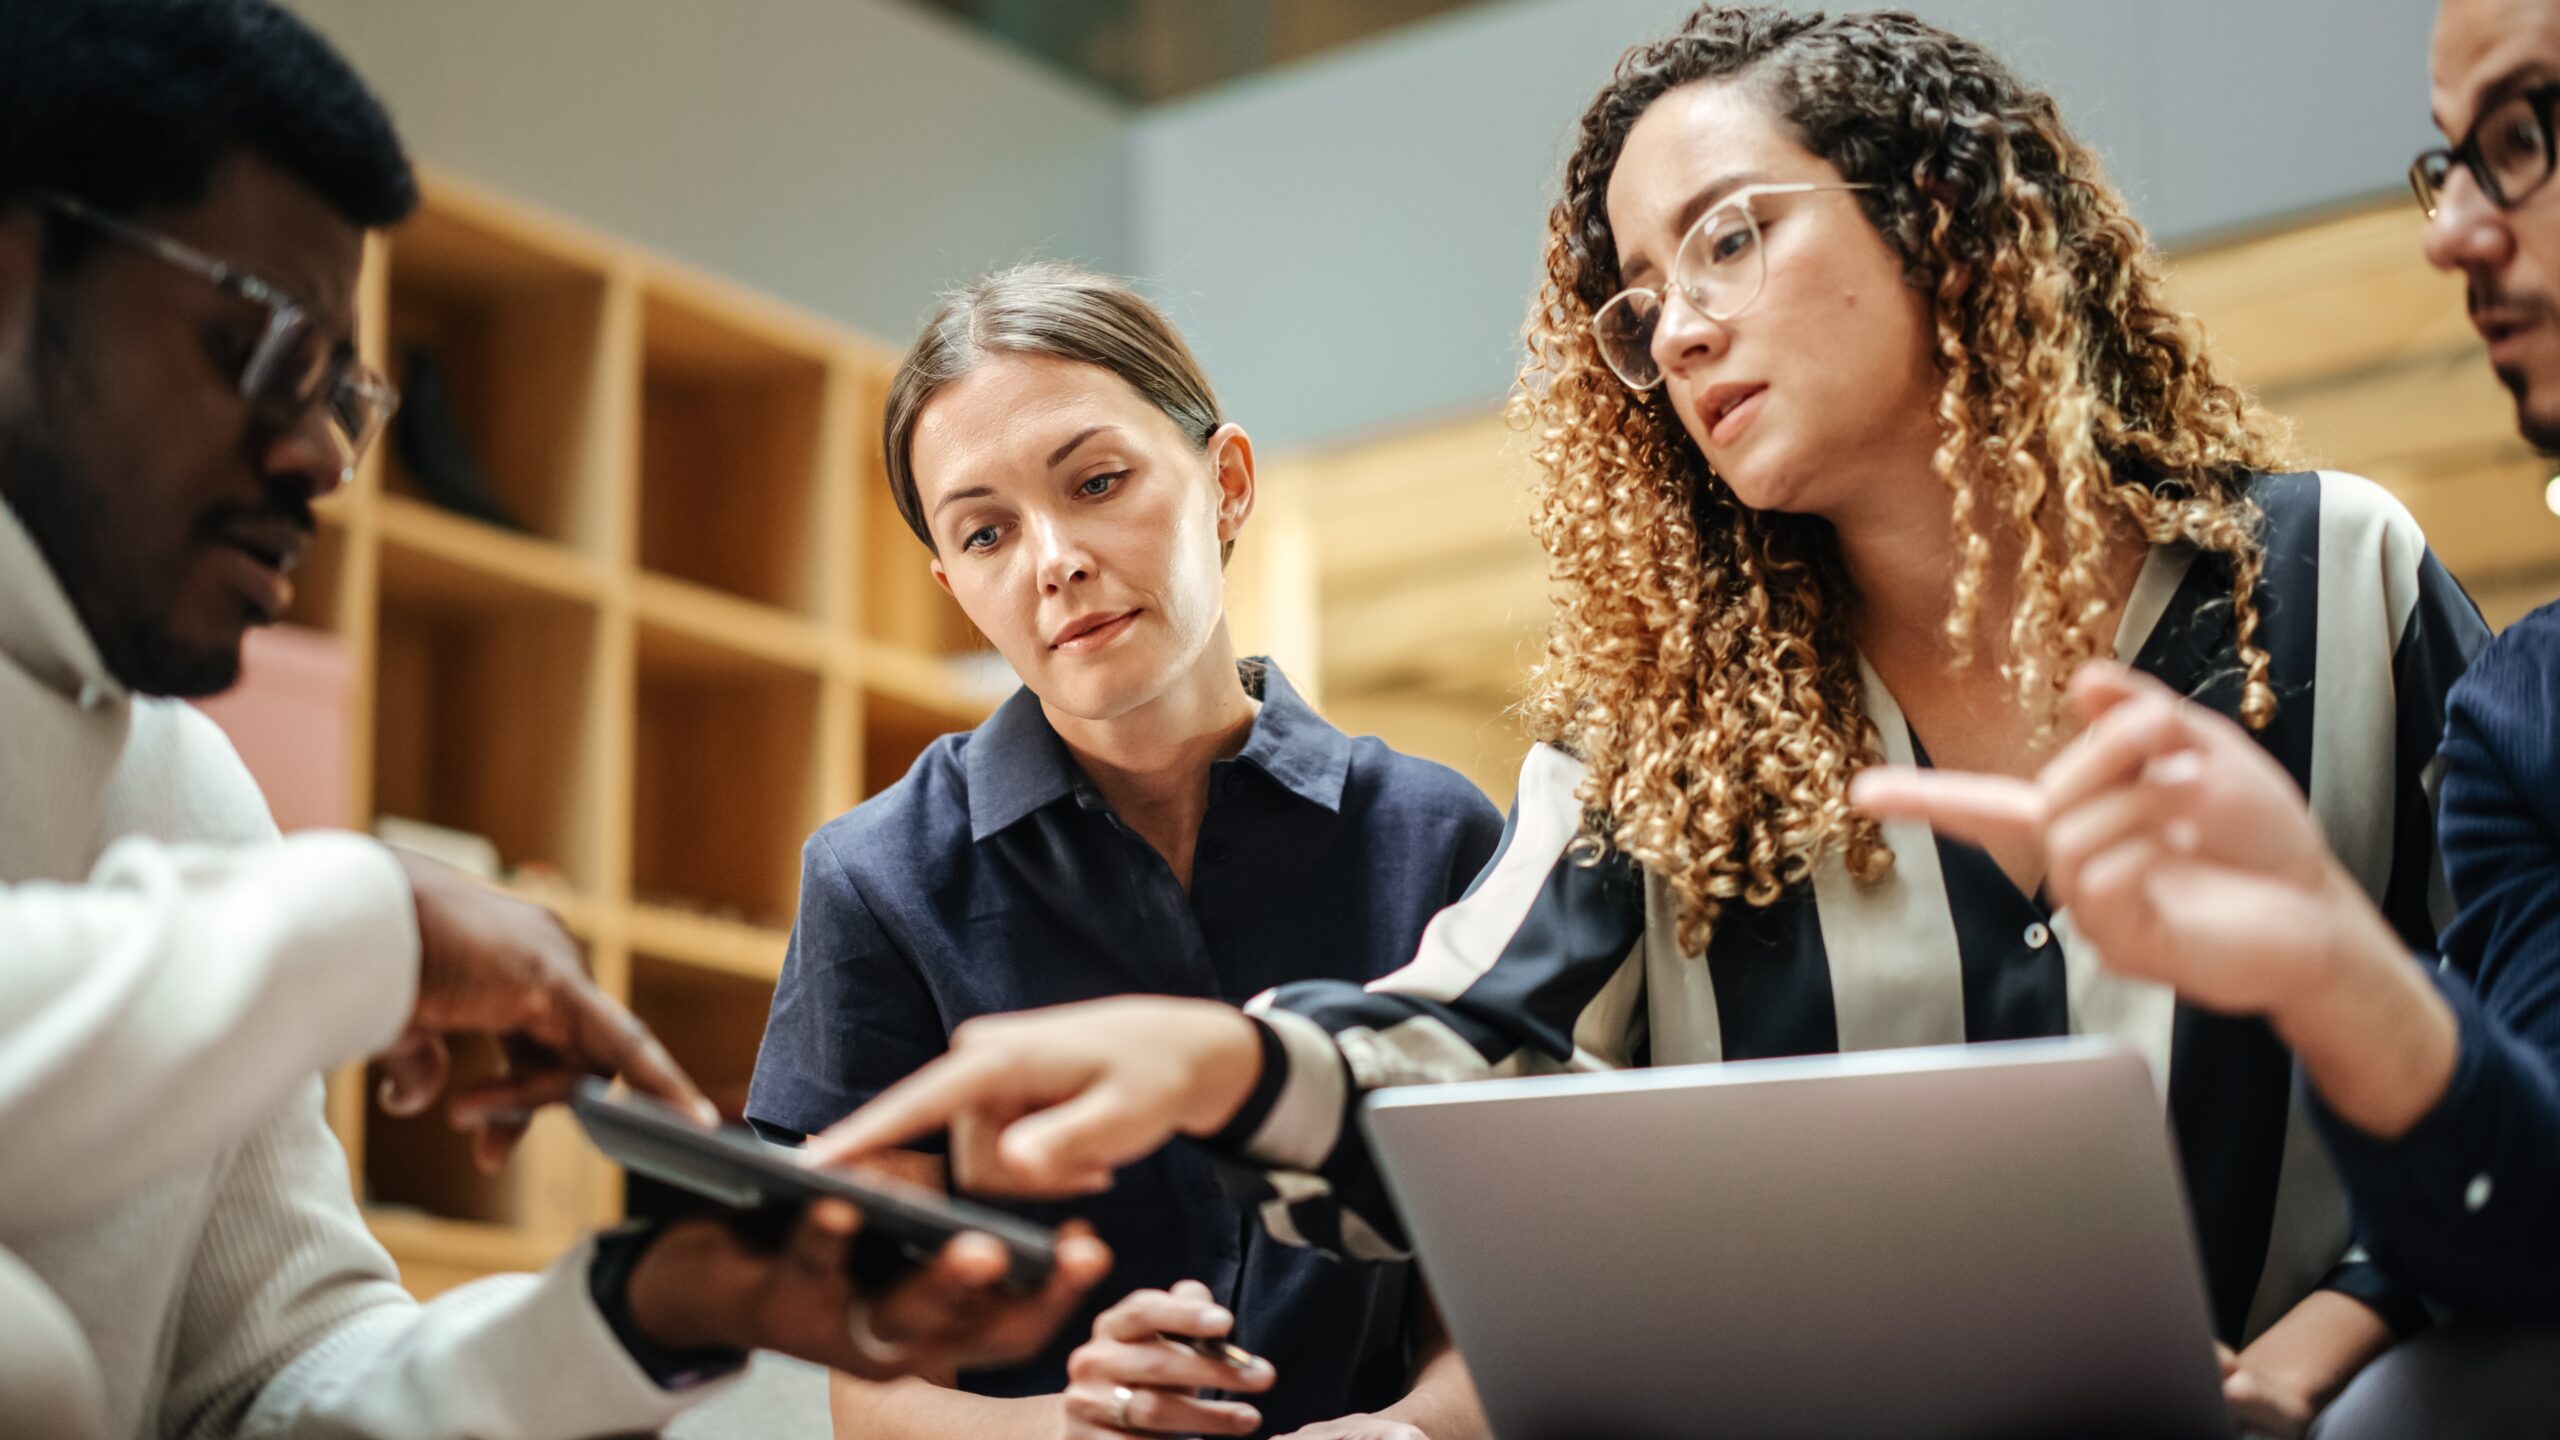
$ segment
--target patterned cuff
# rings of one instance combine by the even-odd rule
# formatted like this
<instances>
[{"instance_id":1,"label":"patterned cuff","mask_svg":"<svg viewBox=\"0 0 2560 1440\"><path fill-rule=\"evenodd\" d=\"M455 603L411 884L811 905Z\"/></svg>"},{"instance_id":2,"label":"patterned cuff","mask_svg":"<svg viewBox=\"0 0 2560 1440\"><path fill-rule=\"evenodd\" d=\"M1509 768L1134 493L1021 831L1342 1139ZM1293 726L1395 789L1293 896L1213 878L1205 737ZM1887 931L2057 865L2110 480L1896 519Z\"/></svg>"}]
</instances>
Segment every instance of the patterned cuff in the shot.
<instances>
[{"instance_id":1,"label":"patterned cuff","mask_svg":"<svg viewBox=\"0 0 2560 1440\"><path fill-rule=\"evenodd\" d=\"M659 1345L643 1333L629 1311L628 1286L633 1268L664 1229L653 1222L636 1222L599 1234L589 1273L590 1291L610 1330L640 1368L659 1388L676 1393L734 1374L745 1366L749 1355L744 1351L723 1345L676 1350Z\"/></svg>"},{"instance_id":2,"label":"patterned cuff","mask_svg":"<svg viewBox=\"0 0 2560 1440\"><path fill-rule=\"evenodd\" d=\"M1225 1155L1241 1151L1260 1129L1278 1103L1288 1080L1288 1054L1276 1029L1260 1015L1246 1015L1254 1027L1260 1047L1260 1072L1254 1088L1231 1121L1201 1142L1213 1150Z\"/></svg>"}]
</instances>

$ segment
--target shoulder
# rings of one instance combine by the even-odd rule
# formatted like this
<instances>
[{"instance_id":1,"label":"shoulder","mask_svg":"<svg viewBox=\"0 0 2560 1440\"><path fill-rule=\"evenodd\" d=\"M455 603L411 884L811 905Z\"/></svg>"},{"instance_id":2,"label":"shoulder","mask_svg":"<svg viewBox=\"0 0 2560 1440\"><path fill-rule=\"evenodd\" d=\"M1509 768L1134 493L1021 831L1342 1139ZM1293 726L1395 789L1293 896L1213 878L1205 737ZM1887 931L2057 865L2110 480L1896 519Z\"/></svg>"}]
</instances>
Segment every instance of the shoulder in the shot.
<instances>
[{"instance_id":1,"label":"shoulder","mask_svg":"<svg viewBox=\"0 0 2560 1440\"><path fill-rule=\"evenodd\" d=\"M133 703L133 723L126 751L126 765L144 769L174 802L176 821L187 833L181 838L227 844L249 844L270 841L278 836L266 799L226 734L213 720L186 702L139 696Z\"/></svg>"},{"instance_id":2,"label":"shoulder","mask_svg":"<svg viewBox=\"0 0 2560 1440\"><path fill-rule=\"evenodd\" d=\"M2265 518L2268 547L2280 557L2292 550L2302 559L2322 566L2346 564L2413 576L2428 546L2422 529L2404 503L2385 487L2361 475L2334 469L2257 477L2248 490Z\"/></svg>"},{"instance_id":3,"label":"shoulder","mask_svg":"<svg viewBox=\"0 0 2560 1440\"><path fill-rule=\"evenodd\" d=\"M2545 606L2516 621L2489 643L2454 687L2450 701L2452 730L2473 733L2492 749L2512 761L2520 749L2541 757L2536 771L2560 771L2560 726L2552 718L2560 712L2560 603ZM2560 772L2546 776L2560 784Z\"/></svg>"},{"instance_id":4,"label":"shoulder","mask_svg":"<svg viewBox=\"0 0 2560 1440\"><path fill-rule=\"evenodd\" d=\"M1472 781L1448 766L1394 749L1377 736L1362 736L1351 739L1351 771L1356 797L1368 806L1401 815L1443 816L1456 821L1488 820L1498 825L1500 813Z\"/></svg>"},{"instance_id":5,"label":"shoulder","mask_svg":"<svg viewBox=\"0 0 2560 1440\"><path fill-rule=\"evenodd\" d=\"M930 744L897 782L821 826L804 845L804 867L813 881L833 876L905 886L921 872L935 867L939 857L969 843L971 833L965 754L971 735L964 733L941 736Z\"/></svg>"}]
</instances>

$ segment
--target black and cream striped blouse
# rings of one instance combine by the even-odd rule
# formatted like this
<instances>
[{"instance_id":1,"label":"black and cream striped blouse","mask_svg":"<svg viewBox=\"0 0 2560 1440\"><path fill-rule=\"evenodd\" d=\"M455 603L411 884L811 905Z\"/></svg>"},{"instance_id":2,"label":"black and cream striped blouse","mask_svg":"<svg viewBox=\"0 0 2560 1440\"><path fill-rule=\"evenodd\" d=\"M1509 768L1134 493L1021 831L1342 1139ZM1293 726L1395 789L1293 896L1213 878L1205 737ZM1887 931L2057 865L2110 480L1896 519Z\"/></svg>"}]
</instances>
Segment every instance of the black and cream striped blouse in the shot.
<instances>
[{"instance_id":1,"label":"black and cream striped blouse","mask_svg":"<svg viewBox=\"0 0 2560 1440\"><path fill-rule=\"evenodd\" d=\"M1466 896L1434 920L1411 964L1369 986L1311 981L1268 992L1252 1004L1279 1039L1261 1088L1227 1136L1235 1177L1280 1237L1355 1256L1395 1252L1402 1236L1350 1113L1359 1092L1383 1086L1611 1066L1681 1063L2086 1033L2117 1036L2150 1058L2181 1155L2220 1336L2238 1345L2318 1288L2339 1288L2405 1320L2406 1303L2352 1245L2345 1198L2297 1098L2293 1061L2265 1023L2186 1007L2164 988L2104 969L2064 912L2020 892L1985 852L1906 821L1884 827L1897 862L1882 882L1859 884L1836 857L1768 908L1727 907L1703 959L1680 952L1669 891L1616 854L1590 865L1568 851L1582 823L1576 759L1542 746L1529 755L1501 849ZM2257 600L2280 708L2260 739L2306 790L2334 848L2415 950L2429 950L2445 911L2431 824L2435 758L2449 688L2490 633L2402 507L2375 484L2347 474L2306 472L2257 481L2268 558ZM2159 547L2147 558L2122 620L2117 654L2226 715L2237 707L2227 563L2185 547ZM1868 670L1867 705L1891 761L1925 763L1894 700Z\"/></svg>"}]
</instances>

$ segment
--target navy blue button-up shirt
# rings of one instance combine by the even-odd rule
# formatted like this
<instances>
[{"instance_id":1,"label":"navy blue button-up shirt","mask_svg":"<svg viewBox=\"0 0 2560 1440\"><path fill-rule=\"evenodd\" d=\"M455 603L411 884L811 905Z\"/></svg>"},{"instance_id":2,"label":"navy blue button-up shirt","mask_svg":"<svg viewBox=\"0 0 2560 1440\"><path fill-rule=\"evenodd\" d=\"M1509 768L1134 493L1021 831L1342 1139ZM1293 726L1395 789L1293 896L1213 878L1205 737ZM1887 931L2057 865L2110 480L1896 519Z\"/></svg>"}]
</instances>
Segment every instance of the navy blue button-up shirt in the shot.
<instances>
[{"instance_id":1,"label":"navy blue button-up shirt","mask_svg":"<svg viewBox=\"0 0 2560 1440\"><path fill-rule=\"evenodd\" d=\"M800 911L754 1076L748 1116L769 1133L814 1134L943 1051L951 1029L971 1017L1136 992L1244 1001L1273 986L1314 978L1373 979L1409 961L1431 916L1461 894L1500 840L1501 816L1468 781L1446 768L1341 733L1303 703L1276 668L1249 661L1243 673L1264 702L1240 755L1215 763L1187 895L1160 854L1118 819L1072 759L1030 691L1019 691L976 731L936 740L898 784L824 827L806 844ZM1198 1278L1238 1315L1238 1342L1275 1362L1277 1387L1256 1401L1271 1433L1392 1403L1408 1382L1403 1265L1340 1262L1273 1241L1228 1196L1203 1153L1182 1142L1121 1172L1110 1194L1031 1211L1041 1219L1088 1218L1116 1255L1115 1269L1048 1351L1020 1367L963 1376L964 1388L993 1395L1051 1394L1065 1388L1065 1356L1090 1333L1090 1315L1134 1289Z\"/></svg>"}]
</instances>

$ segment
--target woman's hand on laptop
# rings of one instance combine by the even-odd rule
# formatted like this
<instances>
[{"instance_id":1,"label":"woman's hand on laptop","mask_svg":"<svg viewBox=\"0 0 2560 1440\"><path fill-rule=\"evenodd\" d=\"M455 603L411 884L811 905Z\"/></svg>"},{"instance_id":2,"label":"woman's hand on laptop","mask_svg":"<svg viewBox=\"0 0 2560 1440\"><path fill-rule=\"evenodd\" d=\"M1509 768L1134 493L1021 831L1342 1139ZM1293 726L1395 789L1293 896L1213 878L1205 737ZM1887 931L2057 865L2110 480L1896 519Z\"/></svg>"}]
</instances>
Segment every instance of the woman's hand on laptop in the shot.
<instances>
[{"instance_id":1,"label":"woman's hand on laptop","mask_svg":"<svg viewBox=\"0 0 2560 1440\"><path fill-rule=\"evenodd\" d=\"M993 1195L1061 1197L1107 1190L1114 1171L1157 1150L1176 1134L1203 1136L1217 1132L1244 1106L1260 1076L1261 1042L1252 1022L1234 1008L1217 1002L1160 997L1124 997L970 1020L954 1030L948 1051L809 1143L810 1163L841 1164L947 1130L953 1180L968 1191Z\"/></svg>"},{"instance_id":2,"label":"woman's hand on laptop","mask_svg":"<svg viewBox=\"0 0 2560 1440\"><path fill-rule=\"evenodd\" d=\"M1200 1281L1186 1280L1169 1290L1137 1290L1096 1318L1090 1340L1069 1355L1062 1440L1106 1440L1110 1437L1168 1435L1248 1435L1260 1427L1261 1415L1251 1404L1202 1398L1198 1392L1211 1389L1255 1393L1268 1389L1277 1377L1269 1362L1254 1358L1249 1366L1231 1365L1179 1342L1180 1336L1222 1340L1233 1330L1233 1317Z\"/></svg>"}]
</instances>

